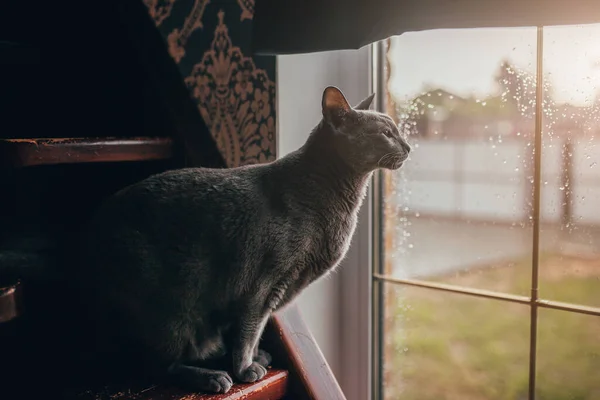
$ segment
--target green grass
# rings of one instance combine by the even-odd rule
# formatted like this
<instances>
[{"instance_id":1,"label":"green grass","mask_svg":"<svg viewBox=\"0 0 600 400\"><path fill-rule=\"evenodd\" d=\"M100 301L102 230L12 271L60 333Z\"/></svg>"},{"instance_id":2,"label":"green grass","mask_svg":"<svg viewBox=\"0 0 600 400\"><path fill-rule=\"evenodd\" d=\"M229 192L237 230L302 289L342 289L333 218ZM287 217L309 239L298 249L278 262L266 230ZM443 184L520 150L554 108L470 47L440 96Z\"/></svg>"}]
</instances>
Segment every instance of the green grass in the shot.
<instances>
[{"instance_id":1,"label":"green grass","mask_svg":"<svg viewBox=\"0 0 600 400\"><path fill-rule=\"evenodd\" d=\"M385 399L441 400L518 400L527 398L528 387L530 311L529 306L411 287L388 286L388 319L384 367ZM540 309L538 325L537 378L537 400L600 400L600 317L570 313L556 310ZM600 307L600 262L546 255L541 260L540 289L543 298ZM495 266L460 275L436 280L441 282L517 294L527 294L530 286L530 260L524 260L509 267Z\"/></svg>"}]
</instances>

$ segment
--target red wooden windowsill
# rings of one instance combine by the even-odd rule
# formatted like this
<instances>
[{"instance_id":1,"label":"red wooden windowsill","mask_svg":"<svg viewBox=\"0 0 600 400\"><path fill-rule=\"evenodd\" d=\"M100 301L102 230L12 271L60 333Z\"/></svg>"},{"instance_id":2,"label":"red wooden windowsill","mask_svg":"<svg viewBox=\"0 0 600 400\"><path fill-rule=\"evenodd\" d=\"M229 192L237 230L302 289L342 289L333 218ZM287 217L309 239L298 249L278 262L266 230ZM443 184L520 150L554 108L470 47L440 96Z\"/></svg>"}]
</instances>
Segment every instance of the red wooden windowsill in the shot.
<instances>
[{"instance_id":1,"label":"red wooden windowsill","mask_svg":"<svg viewBox=\"0 0 600 400\"><path fill-rule=\"evenodd\" d=\"M127 400L133 399L138 400L248 400L277 400L282 399L287 392L288 376L288 372L283 370L273 369L269 369L267 375L261 380L257 382L249 384L235 384L227 394L196 394L182 391L174 388L158 386L124 389L106 389L100 393L89 391L81 393L74 398L79 400L96 399Z\"/></svg>"},{"instance_id":2,"label":"red wooden windowsill","mask_svg":"<svg viewBox=\"0 0 600 400\"><path fill-rule=\"evenodd\" d=\"M173 143L171 138L133 137L135 138L47 138L25 139L0 139L0 163L6 166L19 167L42 165L77 163L106 162L135 161L168 159L173 156Z\"/></svg>"}]
</instances>

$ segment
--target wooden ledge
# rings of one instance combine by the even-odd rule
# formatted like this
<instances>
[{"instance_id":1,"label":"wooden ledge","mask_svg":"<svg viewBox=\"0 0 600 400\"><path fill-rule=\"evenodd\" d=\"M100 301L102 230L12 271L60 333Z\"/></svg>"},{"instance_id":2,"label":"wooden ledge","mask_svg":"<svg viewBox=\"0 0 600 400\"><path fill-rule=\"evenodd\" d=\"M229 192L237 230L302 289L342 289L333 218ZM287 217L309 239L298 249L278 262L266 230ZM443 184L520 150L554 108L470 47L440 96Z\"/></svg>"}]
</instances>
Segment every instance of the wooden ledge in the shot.
<instances>
[{"instance_id":1,"label":"wooden ledge","mask_svg":"<svg viewBox=\"0 0 600 400\"><path fill-rule=\"evenodd\" d=\"M125 389L107 388L101 392L93 391L86 391L79 394L72 399L83 400L101 399L122 400L128 400L132 399L139 400L214 400L278 400L283 398L287 392L288 371L273 369L269 369L266 376L260 381L250 384L235 384L228 393L216 395L214 394L195 394L171 388L156 386L151 386Z\"/></svg>"},{"instance_id":2,"label":"wooden ledge","mask_svg":"<svg viewBox=\"0 0 600 400\"><path fill-rule=\"evenodd\" d=\"M287 368L290 372L290 383L289 392L294 394L295 398L317 400L347 400L317 343L301 315L297 306L292 304L275 314L271 320L263 338L264 343L276 346L272 348L268 348L273 356L286 359Z\"/></svg>"},{"instance_id":3,"label":"wooden ledge","mask_svg":"<svg viewBox=\"0 0 600 400\"><path fill-rule=\"evenodd\" d=\"M168 159L173 156L173 143L171 138L133 137L135 138L47 138L25 139L0 139L0 163L9 167L22 167L40 165L79 163L114 162L129 161L157 160Z\"/></svg>"},{"instance_id":4,"label":"wooden ledge","mask_svg":"<svg viewBox=\"0 0 600 400\"><path fill-rule=\"evenodd\" d=\"M20 308L21 284L17 282L16 284L4 287L0 287L0 323L8 322L19 316L20 312Z\"/></svg>"}]
</instances>

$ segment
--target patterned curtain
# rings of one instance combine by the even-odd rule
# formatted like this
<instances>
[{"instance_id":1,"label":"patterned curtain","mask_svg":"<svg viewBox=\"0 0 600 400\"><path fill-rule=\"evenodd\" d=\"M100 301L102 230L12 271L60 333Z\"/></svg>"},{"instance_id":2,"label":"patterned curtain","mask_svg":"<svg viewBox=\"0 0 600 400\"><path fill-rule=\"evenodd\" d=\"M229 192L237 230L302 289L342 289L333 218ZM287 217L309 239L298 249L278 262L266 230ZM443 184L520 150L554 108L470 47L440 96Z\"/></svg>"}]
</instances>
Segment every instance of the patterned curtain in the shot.
<instances>
[{"instance_id":1,"label":"patterned curtain","mask_svg":"<svg viewBox=\"0 0 600 400\"><path fill-rule=\"evenodd\" d=\"M249 56L252 33L252 22L254 11L254 0L143 0L167 44L169 52L178 66L192 97L229 167L272 161L276 156L276 119L275 87L276 61L274 56Z\"/></svg>"}]
</instances>

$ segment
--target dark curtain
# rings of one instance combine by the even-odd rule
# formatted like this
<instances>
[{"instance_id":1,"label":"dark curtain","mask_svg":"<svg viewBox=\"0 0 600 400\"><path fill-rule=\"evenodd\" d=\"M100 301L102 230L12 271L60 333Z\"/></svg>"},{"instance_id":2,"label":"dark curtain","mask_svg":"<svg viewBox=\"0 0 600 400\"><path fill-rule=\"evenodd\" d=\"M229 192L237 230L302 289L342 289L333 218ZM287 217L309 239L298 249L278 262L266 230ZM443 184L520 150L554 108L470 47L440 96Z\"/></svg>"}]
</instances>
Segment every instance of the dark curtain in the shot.
<instances>
[{"instance_id":1,"label":"dark curtain","mask_svg":"<svg viewBox=\"0 0 600 400\"><path fill-rule=\"evenodd\" d=\"M455 28L540 26L600 23L600 0L594 0L316 0L293 1L271 0L256 0L253 33L253 50L255 54L282 54L303 53L343 49L355 49L382 39L407 32L435 29Z\"/></svg>"}]
</instances>

